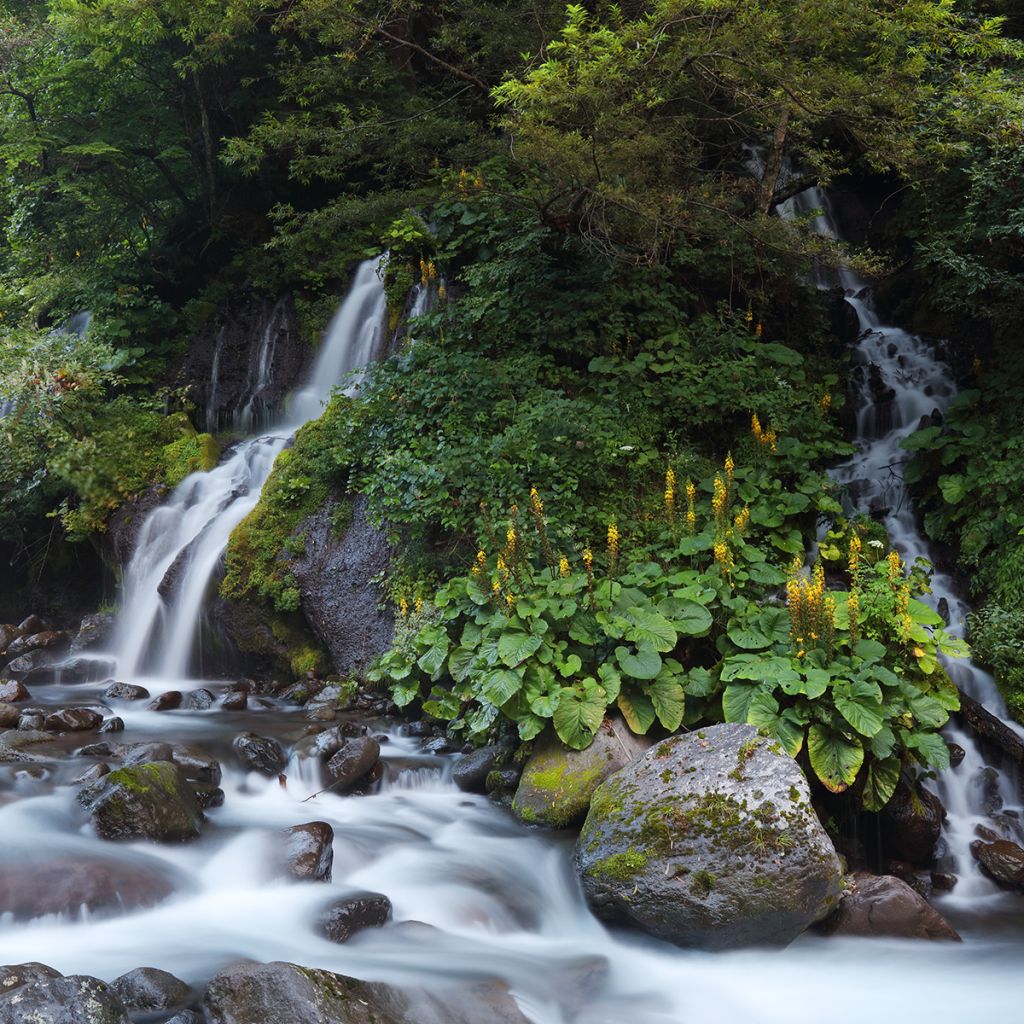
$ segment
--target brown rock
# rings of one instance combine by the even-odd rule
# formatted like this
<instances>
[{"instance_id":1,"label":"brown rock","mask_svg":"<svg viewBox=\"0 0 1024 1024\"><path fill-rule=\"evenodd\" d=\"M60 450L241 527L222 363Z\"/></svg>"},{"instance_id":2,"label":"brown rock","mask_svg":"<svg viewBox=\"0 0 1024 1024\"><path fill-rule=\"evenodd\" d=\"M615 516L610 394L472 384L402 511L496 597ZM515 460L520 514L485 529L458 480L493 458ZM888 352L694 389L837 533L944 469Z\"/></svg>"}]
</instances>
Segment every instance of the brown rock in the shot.
<instances>
[{"instance_id":1,"label":"brown rock","mask_svg":"<svg viewBox=\"0 0 1024 1024\"><path fill-rule=\"evenodd\" d=\"M340 899L326 907L318 916L317 929L323 936L336 943L344 943L358 932L368 928L381 927L392 918L392 903L384 894L367 892L353 894Z\"/></svg>"},{"instance_id":2,"label":"brown rock","mask_svg":"<svg viewBox=\"0 0 1024 1024\"><path fill-rule=\"evenodd\" d=\"M960 941L960 935L920 895L895 876L877 876L859 872L853 875L837 909L824 925L823 930L830 934L849 936L868 936Z\"/></svg>"},{"instance_id":3,"label":"brown rock","mask_svg":"<svg viewBox=\"0 0 1024 1024\"><path fill-rule=\"evenodd\" d=\"M245 691L241 690L230 690L221 700L220 705L223 710L243 710L246 708L248 699Z\"/></svg>"},{"instance_id":4,"label":"brown rock","mask_svg":"<svg viewBox=\"0 0 1024 1024\"><path fill-rule=\"evenodd\" d=\"M1008 840L1000 839L987 844L981 840L976 840L970 844L971 851L986 874L1003 887L1014 889L1024 889L1024 849Z\"/></svg>"},{"instance_id":5,"label":"brown rock","mask_svg":"<svg viewBox=\"0 0 1024 1024\"><path fill-rule=\"evenodd\" d=\"M65 708L46 716L44 727L47 731L62 732L75 732L96 730L103 722L102 715L92 710L85 708Z\"/></svg>"},{"instance_id":6,"label":"brown rock","mask_svg":"<svg viewBox=\"0 0 1024 1024\"><path fill-rule=\"evenodd\" d=\"M916 783L912 785L902 778L893 796L880 815L884 839L897 858L915 865L928 866L932 860L945 816L945 810L939 798Z\"/></svg>"},{"instance_id":7,"label":"brown rock","mask_svg":"<svg viewBox=\"0 0 1024 1024\"><path fill-rule=\"evenodd\" d=\"M327 822L315 821L284 829L280 836L280 845L276 859L281 870L291 878L302 881L330 881L333 862L333 829Z\"/></svg>"},{"instance_id":8,"label":"brown rock","mask_svg":"<svg viewBox=\"0 0 1024 1024\"><path fill-rule=\"evenodd\" d=\"M29 692L21 682L15 681L8 681L10 682L0 683L0 701L8 703L17 703L31 699Z\"/></svg>"},{"instance_id":9,"label":"brown rock","mask_svg":"<svg viewBox=\"0 0 1024 1024\"><path fill-rule=\"evenodd\" d=\"M65 645L68 641L68 635L62 631L43 631L19 636L10 643L7 649L8 656L15 657L38 650L47 650Z\"/></svg>"},{"instance_id":10,"label":"brown rock","mask_svg":"<svg viewBox=\"0 0 1024 1024\"><path fill-rule=\"evenodd\" d=\"M20 719L20 711L10 703L0 703L0 729L16 728Z\"/></svg>"},{"instance_id":11,"label":"brown rock","mask_svg":"<svg viewBox=\"0 0 1024 1024\"><path fill-rule=\"evenodd\" d=\"M159 695L147 705L147 710L158 711L163 711L177 709L182 705L183 695L181 692L172 690Z\"/></svg>"},{"instance_id":12,"label":"brown rock","mask_svg":"<svg viewBox=\"0 0 1024 1024\"><path fill-rule=\"evenodd\" d=\"M8 645L20 635L18 627L12 624L0 624L0 656L7 652Z\"/></svg>"},{"instance_id":13,"label":"brown rock","mask_svg":"<svg viewBox=\"0 0 1024 1024\"><path fill-rule=\"evenodd\" d=\"M332 756L327 765L327 769L336 782L334 788L342 790L353 786L371 772L378 762L380 751L380 745L371 737L366 736L349 740Z\"/></svg>"},{"instance_id":14,"label":"brown rock","mask_svg":"<svg viewBox=\"0 0 1024 1024\"><path fill-rule=\"evenodd\" d=\"M27 617L16 627L19 635L31 634L46 630L48 624L40 616L33 614Z\"/></svg>"}]
</instances>

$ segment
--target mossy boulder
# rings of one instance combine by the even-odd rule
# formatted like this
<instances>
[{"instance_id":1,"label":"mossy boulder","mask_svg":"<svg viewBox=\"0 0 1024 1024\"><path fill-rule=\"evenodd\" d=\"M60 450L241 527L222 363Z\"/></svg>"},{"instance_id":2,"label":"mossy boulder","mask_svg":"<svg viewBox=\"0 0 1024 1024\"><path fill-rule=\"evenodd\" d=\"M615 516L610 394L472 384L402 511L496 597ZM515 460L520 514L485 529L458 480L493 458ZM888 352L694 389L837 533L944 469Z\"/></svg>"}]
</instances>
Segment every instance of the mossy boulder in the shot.
<instances>
[{"instance_id":1,"label":"mossy boulder","mask_svg":"<svg viewBox=\"0 0 1024 1024\"><path fill-rule=\"evenodd\" d=\"M202 812L181 768L170 761L158 761L122 767L80 791L78 799L90 815L94 829L101 838L113 840L147 839L164 842L182 842L200 835Z\"/></svg>"},{"instance_id":2,"label":"mossy boulder","mask_svg":"<svg viewBox=\"0 0 1024 1024\"><path fill-rule=\"evenodd\" d=\"M62 976L56 971L38 963L0 968L0 1024L126 1024L130 1022L123 1004L111 987L96 978L85 976Z\"/></svg>"},{"instance_id":3,"label":"mossy boulder","mask_svg":"<svg viewBox=\"0 0 1024 1024\"><path fill-rule=\"evenodd\" d=\"M544 825L553 828L567 828L581 824L587 814L593 794L604 780L643 753L650 745L650 741L632 734L621 720L606 719L597 733L592 744L584 750L572 750L565 747L552 729L547 730L538 741L523 771L512 805L513 812L525 823Z\"/></svg>"},{"instance_id":4,"label":"mossy boulder","mask_svg":"<svg viewBox=\"0 0 1024 1024\"><path fill-rule=\"evenodd\" d=\"M725 724L663 741L602 783L596 791L576 847L576 862L588 901L598 916L612 923L635 927L680 946L721 949L753 945L784 945L833 910L841 892L842 874L840 860L811 806L808 784L798 765L778 745L760 736L751 725Z\"/></svg>"}]
</instances>

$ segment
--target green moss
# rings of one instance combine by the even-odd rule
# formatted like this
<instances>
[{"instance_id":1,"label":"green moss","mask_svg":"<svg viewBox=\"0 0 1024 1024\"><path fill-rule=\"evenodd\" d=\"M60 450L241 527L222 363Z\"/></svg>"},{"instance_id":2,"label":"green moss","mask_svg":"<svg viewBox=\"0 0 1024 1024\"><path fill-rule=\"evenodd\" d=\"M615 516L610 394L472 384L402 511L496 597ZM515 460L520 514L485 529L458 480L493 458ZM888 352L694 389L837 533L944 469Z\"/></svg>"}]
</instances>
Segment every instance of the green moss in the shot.
<instances>
[{"instance_id":1,"label":"green moss","mask_svg":"<svg viewBox=\"0 0 1024 1024\"><path fill-rule=\"evenodd\" d=\"M698 870L693 875L691 881L691 888L695 895L699 897L706 897L713 889L718 878L712 873L706 870Z\"/></svg>"},{"instance_id":2,"label":"green moss","mask_svg":"<svg viewBox=\"0 0 1024 1024\"><path fill-rule=\"evenodd\" d=\"M597 862L591 869L591 874L599 877L621 882L628 882L634 879L646 866L649 861L649 855L631 846L626 852L611 855Z\"/></svg>"},{"instance_id":3,"label":"green moss","mask_svg":"<svg viewBox=\"0 0 1024 1024\"><path fill-rule=\"evenodd\" d=\"M164 482L170 487L175 487L192 473L211 470L217 465L220 455L219 445L210 433L197 434L193 431L165 446L163 450L164 472Z\"/></svg>"}]
</instances>

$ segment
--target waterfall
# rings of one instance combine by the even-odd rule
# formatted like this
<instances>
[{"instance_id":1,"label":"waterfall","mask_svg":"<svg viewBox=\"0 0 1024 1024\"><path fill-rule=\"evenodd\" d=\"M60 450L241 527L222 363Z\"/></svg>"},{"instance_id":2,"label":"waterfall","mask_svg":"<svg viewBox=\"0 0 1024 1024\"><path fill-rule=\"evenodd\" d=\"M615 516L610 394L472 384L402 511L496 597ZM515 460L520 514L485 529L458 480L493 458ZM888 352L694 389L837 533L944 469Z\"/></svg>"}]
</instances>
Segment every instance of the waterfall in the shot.
<instances>
[{"instance_id":1,"label":"waterfall","mask_svg":"<svg viewBox=\"0 0 1024 1024\"><path fill-rule=\"evenodd\" d=\"M246 395L235 416L235 425L240 431L251 432L258 425L264 425L271 409L265 396L273 384L274 362L278 337L285 324L287 300L282 297L273 307L262 330L257 338L250 357Z\"/></svg>"},{"instance_id":2,"label":"waterfall","mask_svg":"<svg viewBox=\"0 0 1024 1024\"><path fill-rule=\"evenodd\" d=\"M858 318L860 333L855 349L856 453L829 473L844 488L847 510L878 519L885 525L892 545L910 567L919 558L934 562L929 544L919 529L914 506L902 476L908 456L901 443L919 427L922 417L944 413L958 391L951 371L927 342L897 327L883 324L873 307L870 284L847 266L838 268L838 281ZM939 775L934 786L948 813L944 836L950 869L960 876L952 900L962 904L996 892L995 886L981 872L969 848L978 824L992 826L990 815L994 804L1011 812L1002 820L1017 842L1024 840L1024 831L1016 814L1020 800L1015 771L1005 769L992 780L992 772L973 737L952 723L945 730L947 738L967 751L962 764ZM785 219L808 217L809 229L824 237L838 239L840 235L827 193L812 187L779 205L779 215ZM991 676L967 660L947 662L946 669L960 689L1005 720L1006 708ZM935 571L926 600L936 611L948 611L949 633L963 637L968 608L951 576ZM819 269L818 287L834 287L836 278ZM872 387L872 368L876 371L882 390Z\"/></svg>"},{"instance_id":3,"label":"waterfall","mask_svg":"<svg viewBox=\"0 0 1024 1024\"><path fill-rule=\"evenodd\" d=\"M342 377L380 355L386 299L378 273L379 258L361 263L349 292L329 326L316 362L303 388L293 396L286 414L277 425L238 444L220 464L210 472L191 474L142 524L130 563L126 566L123 605L115 629L113 653L119 678L129 679L145 672L165 681L186 677L205 597L232 531L255 506L275 459L301 425L318 416ZM274 353L266 355L268 374ZM213 387L218 360L215 352Z\"/></svg>"}]
</instances>

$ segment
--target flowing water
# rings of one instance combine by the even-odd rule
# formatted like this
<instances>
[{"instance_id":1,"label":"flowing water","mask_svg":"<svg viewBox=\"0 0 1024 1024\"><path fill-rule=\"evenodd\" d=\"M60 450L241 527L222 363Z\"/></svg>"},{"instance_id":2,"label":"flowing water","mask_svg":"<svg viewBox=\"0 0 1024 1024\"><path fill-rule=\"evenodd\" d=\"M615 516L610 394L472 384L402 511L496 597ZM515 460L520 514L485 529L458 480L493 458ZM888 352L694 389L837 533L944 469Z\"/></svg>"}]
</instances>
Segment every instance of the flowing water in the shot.
<instances>
[{"instance_id":1,"label":"flowing water","mask_svg":"<svg viewBox=\"0 0 1024 1024\"><path fill-rule=\"evenodd\" d=\"M43 961L61 970L110 978L140 965L159 967L197 983L233 962L286 960L371 979L429 984L501 978L534 1024L729 1024L862 1023L866 1013L883 1024L954 1024L991 1015L1012 1020L1020 999L1015 975L1024 947L1024 908L1009 897L987 897L986 914L955 917L967 940L963 945L803 937L787 950L710 954L683 951L645 938L606 930L588 911L572 872L570 838L526 829L486 799L459 792L449 779L449 760L423 753L420 742L392 730L383 744L386 774L374 791L359 797L317 793L319 782L296 757L288 764L286 785L241 771L231 752L231 739L243 730L276 737L289 749L308 731L302 712L259 699L247 711L149 711L122 702L103 704L100 684L32 686L36 703L92 706L125 719L124 741L167 740L197 745L224 763L224 806L210 810L201 839L187 845L109 844L95 838L75 805L73 779L92 758L63 759L74 737L42 750L37 764L0 764L0 880L67 858L148 872L165 880L174 893L152 908L126 906L118 913L0 920L0 962ZM316 414L340 374L371 359L380 331L384 300L371 265L365 265L331 329L317 368L279 429L245 442L213 472L190 478L145 523L129 573L117 644L118 677L158 688L195 689L186 672L200 606L230 528L253 504L273 458L298 423ZM912 420L953 393L947 373L917 340L866 319L861 351L884 360L906 384L906 408L884 430L908 430ZM289 885L267 878L265 842L274 830L312 820L328 821L335 831L333 880L328 884ZM836 474L862 502L884 494L897 543L911 560L922 547L901 489L884 476L876 486L876 467L898 460L898 449L879 426L863 429L857 456ZM312 923L319 907L352 890L382 891L394 904L394 924L363 933L341 947L318 937ZM872 316L857 281L850 283L851 299ZM929 382L934 392L923 401L910 396ZM889 346L906 349L902 364ZM978 674L978 693L990 684Z\"/></svg>"}]
</instances>

